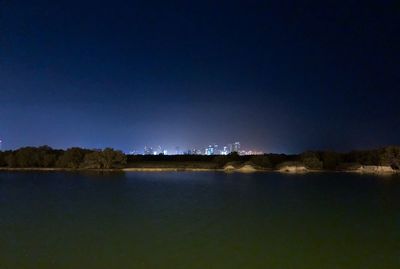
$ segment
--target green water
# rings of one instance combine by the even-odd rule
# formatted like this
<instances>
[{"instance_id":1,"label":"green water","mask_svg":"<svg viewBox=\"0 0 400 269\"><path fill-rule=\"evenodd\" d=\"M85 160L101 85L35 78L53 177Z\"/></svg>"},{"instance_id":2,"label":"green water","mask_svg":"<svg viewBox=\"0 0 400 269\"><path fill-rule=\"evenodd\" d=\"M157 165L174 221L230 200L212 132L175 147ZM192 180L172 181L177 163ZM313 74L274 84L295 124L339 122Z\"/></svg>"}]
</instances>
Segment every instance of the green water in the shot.
<instances>
[{"instance_id":1,"label":"green water","mask_svg":"<svg viewBox=\"0 0 400 269\"><path fill-rule=\"evenodd\" d=\"M284 175L276 173L232 174L205 172L100 174L15 172L11 173L1 172L0 177L0 269L35 268L201 268L303 268L307 269L318 268L400 268L400 178L331 173L300 175Z\"/></svg>"}]
</instances>

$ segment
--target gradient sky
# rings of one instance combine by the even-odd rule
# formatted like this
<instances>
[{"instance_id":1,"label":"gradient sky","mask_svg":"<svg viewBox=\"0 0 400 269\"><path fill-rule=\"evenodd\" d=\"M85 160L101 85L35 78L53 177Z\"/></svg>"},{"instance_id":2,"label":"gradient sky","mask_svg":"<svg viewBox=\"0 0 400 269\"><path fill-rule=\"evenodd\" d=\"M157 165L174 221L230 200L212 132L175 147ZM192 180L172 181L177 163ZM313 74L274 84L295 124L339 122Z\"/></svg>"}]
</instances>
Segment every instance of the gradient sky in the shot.
<instances>
[{"instance_id":1,"label":"gradient sky","mask_svg":"<svg viewBox=\"0 0 400 269\"><path fill-rule=\"evenodd\" d=\"M222 144L240 140L243 147L271 152L297 152L307 149L327 149L346 150L354 148L366 148L400 143L400 12L394 1L189 1L14 1L0 0L0 137L3 141L3 149L45 144L58 148L77 146L96 148L109 146L127 151L135 149L142 150L145 145L172 148L202 147L212 143Z\"/></svg>"}]
</instances>

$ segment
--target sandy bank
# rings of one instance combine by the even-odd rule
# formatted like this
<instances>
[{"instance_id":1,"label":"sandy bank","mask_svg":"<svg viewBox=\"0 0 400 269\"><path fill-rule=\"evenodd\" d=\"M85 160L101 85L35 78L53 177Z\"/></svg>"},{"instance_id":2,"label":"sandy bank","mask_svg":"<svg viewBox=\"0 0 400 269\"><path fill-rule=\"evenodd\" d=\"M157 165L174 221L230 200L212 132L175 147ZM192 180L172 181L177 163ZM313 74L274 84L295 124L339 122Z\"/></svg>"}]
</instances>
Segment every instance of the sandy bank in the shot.
<instances>
[{"instance_id":1,"label":"sandy bank","mask_svg":"<svg viewBox=\"0 0 400 269\"><path fill-rule=\"evenodd\" d=\"M299 165L294 166L286 165L287 166L283 166L278 169L278 172L289 173L302 173L309 172L309 170L304 166L297 166Z\"/></svg>"},{"instance_id":2,"label":"sandy bank","mask_svg":"<svg viewBox=\"0 0 400 269\"><path fill-rule=\"evenodd\" d=\"M392 167L388 166L383 166L367 165L363 165L354 171L354 172L372 174L385 174L398 173L398 170L394 170Z\"/></svg>"},{"instance_id":3,"label":"sandy bank","mask_svg":"<svg viewBox=\"0 0 400 269\"><path fill-rule=\"evenodd\" d=\"M224 166L223 171L228 172L235 172L246 173L250 173L262 171L264 170L257 169L253 166L249 164L244 165L239 167L235 167L234 165L228 164Z\"/></svg>"},{"instance_id":4,"label":"sandy bank","mask_svg":"<svg viewBox=\"0 0 400 269\"><path fill-rule=\"evenodd\" d=\"M255 168L251 165L245 165L243 166L236 171L244 173L249 173L259 171L259 170Z\"/></svg>"}]
</instances>

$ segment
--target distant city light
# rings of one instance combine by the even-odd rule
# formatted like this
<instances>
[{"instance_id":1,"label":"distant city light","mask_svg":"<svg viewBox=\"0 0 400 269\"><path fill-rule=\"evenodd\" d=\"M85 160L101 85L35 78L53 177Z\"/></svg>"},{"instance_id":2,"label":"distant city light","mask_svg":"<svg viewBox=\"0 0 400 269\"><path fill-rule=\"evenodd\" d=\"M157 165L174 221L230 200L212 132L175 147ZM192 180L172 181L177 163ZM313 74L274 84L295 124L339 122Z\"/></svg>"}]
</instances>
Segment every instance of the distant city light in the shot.
<instances>
[{"instance_id":1,"label":"distant city light","mask_svg":"<svg viewBox=\"0 0 400 269\"><path fill-rule=\"evenodd\" d=\"M247 150L241 149L241 143L237 141L232 143L227 144L221 147L217 144L213 143L202 149L194 148L189 149L185 150L181 150L179 146L176 146L173 154L169 155L182 155L180 154L189 155L209 155L207 156L216 155L226 155L230 154L234 152L238 153L240 155L261 155L265 153L258 150ZM169 151L165 149L161 145L154 147L145 146L143 151L143 155L168 155ZM134 150L129 153L135 155L140 153Z\"/></svg>"}]
</instances>

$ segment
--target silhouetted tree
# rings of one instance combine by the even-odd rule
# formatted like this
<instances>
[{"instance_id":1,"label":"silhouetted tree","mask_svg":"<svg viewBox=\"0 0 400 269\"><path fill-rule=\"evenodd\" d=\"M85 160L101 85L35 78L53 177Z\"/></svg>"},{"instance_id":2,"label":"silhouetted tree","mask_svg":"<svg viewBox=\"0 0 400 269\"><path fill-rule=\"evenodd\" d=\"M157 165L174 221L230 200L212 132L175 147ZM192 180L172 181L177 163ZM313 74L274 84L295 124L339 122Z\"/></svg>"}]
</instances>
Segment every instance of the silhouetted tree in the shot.
<instances>
[{"instance_id":1,"label":"silhouetted tree","mask_svg":"<svg viewBox=\"0 0 400 269\"><path fill-rule=\"evenodd\" d=\"M322 169L323 165L322 161L319 158L317 153L309 151L310 152L305 152L302 154L301 155L301 160L307 169Z\"/></svg>"},{"instance_id":2,"label":"silhouetted tree","mask_svg":"<svg viewBox=\"0 0 400 269\"><path fill-rule=\"evenodd\" d=\"M395 169L399 169L400 167L400 147L394 146L390 146L383 149L380 155L380 164L382 165L386 165L391 166Z\"/></svg>"},{"instance_id":3,"label":"silhouetted tree","mask_svg":"<svg viewBox=\"0 0 400 269\"><path fill-rule=\"evenodd\" d=\"M96 151L87 153L84 158L83 167L91 169L106 169L121 168L125 166L127 162L126 155L120 151L114 150L110 148L107 148L102 151Z\"/></svg>"},{"instance_id":4,"label":"silhouetted tree","mask_svg":"<svg viewBox=\"0 0 400 269\"><path fill-rule=\"evenodd\" d=\"M75 169L79 168L83 161L84 157L86 153L91 152L89 151L84 149L73 147L75 148L70 148L63 153L59 158L57 162L57 166L59 167L66 168L70 168Z\"/></svg>"},{"instance_id":5,"label":"silhouetted tree","mask_svg":"<svg viewBox=\"0 0 400 269\"><path fill-rule=\"evenodd\" d=\"M220 168L226 165L229 161L229 157L225 155L219 155L214 157L213 162L215 162L219 168Z\"/></svg>"},{"instance_id":6,"label":"silhouetted tree","mask_svg":"<svg viewBox=\"0 0 400 269\"><path fill-rule=\"evenodd\" d=\"M234 151L235 152L232 152L227 155L225 156L227 156L229 161L239 161L240 159L240 154L239 156L238 152Z\"/></svg>"},{"instance_id":7,"label":"silhouetted tree","mask_svg":"<svg viewBox=\"0 0 400 269\"><path fill-rule=\"evenodd\" d=\"M101 153L101 157L102 168L107 169L116 168L120 168L126 165L126 156L123 152L116 150L111 149L113 148L105 148Z\"/></svg>"},{"instance_id":8,"label":"silhouetted tree","mask_svg":"<svg viewBox=\"0 0 400 269\"><path fill-rule=\"evenodd\" d=\"M5 161L8 167L15 168L13 167L18 167L17 159L16 158L13 152L9 152L5 157Z\"/></svg>"},{"instance_id":9,"label":"silhouetted tree","mask_svg":"<svg viewBox=\"0 0 400 269\"><path fill-rule=\"evenodd\" d=\"M6 155L6 153L4 152L0 152L0 167L4 167L7 166L6 159L5 161Z\"/></svg>"},{"instance_id":10,"label":"silhouetted tree","mask_svg":"<svg viewBox=\"0 0 400 269\"><path fill-rule=\"evenodd\" d=\"M340 160L339 156L340 155L335 152L331 151L324 151L323 153L322 151L322 156L323 168L328 170L332 170L336 169L337 165L338 165Z\"/></svg>"},{"instance_id":11,"label":"silhouetted tree","mask_svg":"<svg viewBox=\"0 0 400 269\"><path fill-rule=\"evenodd\" d=\"M101 159L101 152L99 151L93 151L95 152L90 152L85 155L83 164L81 165L85 168L90 169L100 169L102 168Z\"/></svg>"},{"instance_id":12,"label":"silhouetted tree","mask_svg":"<svg viewBox=\"0 0 400 269\"><path fill-rule=\"evenodd\" d=\"M251 157L250 162L253 163L253 164L263 168L272 168L272 164L268 156L266 155L259 155Z\"/></svg>"},{"instance_id":13,"label":"silhouetted tree","mask_svg":"<svg viewBox=\"0 0 400 269\"><path fill-rule=\"evenodd\" d=\"M53 167L55 166L58 159L57 154L49 153L48 153L42 156L41 164L41 167L45 167L50 168L48 167Z\"/></svg>"},{"instance_id":14,"label":"silhouetted tree","mask_svg":"<svg viewBox=\"0 0 400 269\"><path fill-rule=\"evenodd\" d=\"M21 148L16 151L15 156L17 162L17 166L20 167L24 167L28 168L33 167L37 167L38 165L38 153L36 149L37 148L29 147L23 147L25 148Z\"/></svg>"}]
</instances>

